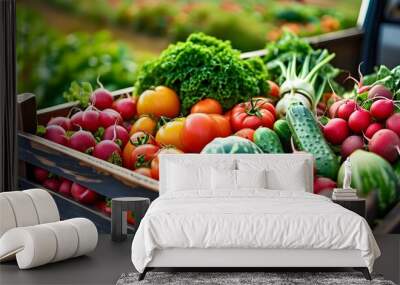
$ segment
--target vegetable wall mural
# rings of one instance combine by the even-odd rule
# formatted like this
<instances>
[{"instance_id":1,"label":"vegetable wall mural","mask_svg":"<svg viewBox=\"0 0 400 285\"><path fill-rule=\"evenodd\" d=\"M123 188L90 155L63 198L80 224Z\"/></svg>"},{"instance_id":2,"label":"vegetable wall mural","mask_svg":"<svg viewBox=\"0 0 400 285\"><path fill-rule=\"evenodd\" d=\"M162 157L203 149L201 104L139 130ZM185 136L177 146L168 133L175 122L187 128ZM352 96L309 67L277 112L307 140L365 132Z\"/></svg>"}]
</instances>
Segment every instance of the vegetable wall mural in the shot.
<instances>
[{"instance_id":1,"label":"vegetable wall mural","mask_svg":"<svg viewBox=\"0 0 400 285\"><path fill-rule=\"evenodd\" d=\"M80 48L80 42L93 40L88 34L74 39L60 37L58 41L70 41L82 63L77 65L67 62L68 55L59 56L58 51L48 50L49 56L41 56L33 64L44 65L43 61L65 59L68 72L54 71L54 78L45 83L38 79L26 87L38 92L40 106L54 105L63 101L75 102L66 115L53 117L38 126L37 135L54 142L155 180L159 180L159 155L163 153L281 153L306 152L314 155L314 193L330 196L333 189L343 184L343 162L349 156L352 163L352 186L358 190L358 196L368 198L369 222L374 226L400 202L400 187L400 115L398 103L400 92L400 66L390 69L380 65L372 75L353 74L345 82L354 81L354 87L348 90L340 76L346 73L332 63L336 55L327 49L315 49L304 39L289 31L280 31L273 41L262 40L266 55L242 58L237 44L201 32L191 33L182 41L170 44L159 54L137 66L123 45L108 45L109 37L94 35L94 45L86 52ZM108 200L91 189L52 174L42 168L35 168L35 180L47 188L72 198L82 204L95 205L104 213L109 214ZM115 54L108 59L109 69L102 74L100 65L84 65L94 57L101 59L102 52ZM148 33L170 34L171 25L178 25L179 20L173 24L167 21L167 28L145 26ZM302 12L294 11L275 12L278 18L299 18ZM21 56L20 71L22 75L28 67L25 57ZM134 14L136 23L145 25L145 15ZM58 5L68 6L69 1L53 1ZM92 17L97 18L102 12L94 11ZM112 92L126 87L132 87L123 92ZM54 99L50 93L63 94ZM40 84L46 84L55 92L51 91ZM120 10L119 21L125 17ZM193 17L190 11L187 17Z\"/></svg>"}]
</instances>

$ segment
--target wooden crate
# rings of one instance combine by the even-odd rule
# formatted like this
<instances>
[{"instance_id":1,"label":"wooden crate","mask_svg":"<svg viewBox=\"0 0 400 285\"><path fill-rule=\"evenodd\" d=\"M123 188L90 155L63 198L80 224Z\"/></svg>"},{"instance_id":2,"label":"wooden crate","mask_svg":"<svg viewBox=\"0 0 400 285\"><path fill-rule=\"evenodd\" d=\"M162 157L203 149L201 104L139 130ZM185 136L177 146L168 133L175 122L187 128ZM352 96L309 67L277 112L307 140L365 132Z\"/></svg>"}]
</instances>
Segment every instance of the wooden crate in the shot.
<instances>
[{"instance_id":1,"label":"wooden crate","mask_svg":"<svg viewBox=\"0 0 400 285\"><path fill-rule=\"evenodd\" d=\"M79 102L67 103L36 111L35 95L31 94L20 94L18 98L18 157L20 162L19 169L19 189L40 188L44 187L35 183L32 174L32 166L40 167L50 172L80 184L108 198L132 196L149 198L153 201L158 195L158 181L144 176L127 169L82 153L35 135L37 123L44 125L54 116L67 116L71 109L78 106ZM110 232L110 218L94 209L78 203L67 197L46 189L52 194L60 210L60 214L63 219L75 217L86 217L94 221L100 232ZM116 97L133 92L131 87L113 92Z\"/></svg>"}]
</instances>

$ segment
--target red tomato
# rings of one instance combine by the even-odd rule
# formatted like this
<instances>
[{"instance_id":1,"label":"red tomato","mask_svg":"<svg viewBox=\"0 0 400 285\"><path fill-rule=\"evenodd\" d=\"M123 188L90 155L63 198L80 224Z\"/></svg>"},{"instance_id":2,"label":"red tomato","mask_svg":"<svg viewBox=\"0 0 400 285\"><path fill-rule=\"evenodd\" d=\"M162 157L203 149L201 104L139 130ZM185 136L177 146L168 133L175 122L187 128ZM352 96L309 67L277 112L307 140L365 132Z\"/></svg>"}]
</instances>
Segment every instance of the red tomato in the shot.
<instances>
[{"instance_id":1,"label":"red tomato","mask_svg":"<svg viewBox=\"0 0 400 285\"><path fill-rule=\"evenodd\" d=\"M217 100L209 98L207 98L198 102L194 105L193 105L191 109L191 113L198 113L217 114L222 114L223 112L222 106L221 105Z\"/></svg>"},{"instance_id":2,"label":"red tomato","mask_svg":"<svg viewBox=\"0 0 400 285\"><path fill-rule=\"evenodd\" d=\"M111 216L111 200L109 199L105 200L101 200L97 202L96 201L95 207L103 213L107 215L107 216Z\"/></svg>"},{"instance_id":3,"label":"red tomato","mask_svg":"<svg viewBox=\"0 0 400 285\"><path fill-rule=\"evenodd\" d=\"M280 90L279 86L274 82L269 80L268 79L269 89L270 87L268 95L271 97L276 98L280 98Z\"/></svg>"},{"instance_id":4,"label":"red tomato","mask_svg":"<svg viewBox=\"0 0 400 285\"><path fill-rule=\"evenodd\" d=\"M133 211L128 210L127 213L127 223L133 225L136 223L134 215L132 212Z\"/></svg>"},{"instance_id":5,"label":"red tomato","mask_svg":"<svg viewBox=\"0 0 400 285\"><path fill-rule=\"evenodd\" d=\"M255 130L249 128L245 128L240 130L233 135L241 137L251 140L249 141L254 141L254 138L253 140Z\"/></svg>"},{"instance_id":6,"label":"red tomato","mask_svg":"<svg viewBox=\"0 0 400 285\"><path fill-rule=\"evenodd\" d=\"M226 112L223 116L230 122L231 114L232 110L230 110Z\"/></svg>"},{"instance_id":7,"label":"red tomato","mask_svg":"<svg viewBox=\"0 0 400 285\"><path fill-rule=\"evenodd\" d=\"M269 128L272 128L275 120L275 109L272 104L268 103L263 99L257 99L249 102L237 104L232 110L231 117L231 122L232 128L236 131L246 128L256 129L261 126Z\"/></svg>"},{"instance_id":8,"label":"red tomato","mask_svg":"<svg viewBox=\"0 0 400 285\"><path fill-rule=\"evenodd\" d=\"M151 165L151 177L154 179L158 180L159 178L159 155L162 154L182 154L184 153L180 150L172 147L168 147L166 148L160 149L155 158L152 160Z\"/></svg>"},{"instance_id":9,"label":"red tomato","mask_svg":"<svg viewBox=\"0 0 400 285\"><path fill-rule=\"evenodd\" d=\"M151 169L146 167L141 167L136 169L133 171L140 174L151 178L152 177L151 174Z\"/></svg>"},{"instance_id":10,"label":"red tomato","mask_svg":"<svg viewBox=\"0 0 400 285\"><path fill-rule=\"evenodd\" d=\"M215 121L208 114L200 113L195 113L189 115L186 119L184 125L181 136L184 149L185 152L198 153L211 141L218 135L218 131L215 125Z\"/></svg>"},{"instance_id":11,"label":"red tomato","mask_svg":"<svg viewBox=\"0 0 400 285\"><path fill-rule=\"evenodd\" d=\"M130 169L134 169L147 166L150 166L151 161L152 161L159 149L160 148L156 146L151 144L144 144L138 146L132 151L131 156L131 164L129 167Z\"/></svg>"},{"instance_id":12,"label":"red tomato","mask_svg":"<svg viewBox=\"0 0 400 285\"><path fill-rule=\"evenodd\" d=\"M232 134L230 123L228 119L225 116L217 114L210 114L209 116L215 121L215 125L218 133L217 137L226 137Z\"/></svg>"}]
</instances>

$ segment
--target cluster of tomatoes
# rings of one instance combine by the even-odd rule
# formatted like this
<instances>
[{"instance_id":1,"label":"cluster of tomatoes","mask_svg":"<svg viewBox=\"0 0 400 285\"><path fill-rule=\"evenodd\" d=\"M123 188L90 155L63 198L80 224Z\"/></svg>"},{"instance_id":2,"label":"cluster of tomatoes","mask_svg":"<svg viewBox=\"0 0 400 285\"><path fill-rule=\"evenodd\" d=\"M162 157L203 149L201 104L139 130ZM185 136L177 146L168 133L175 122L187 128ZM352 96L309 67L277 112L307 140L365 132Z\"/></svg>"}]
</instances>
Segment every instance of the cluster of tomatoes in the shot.
<instances>
[{"instance_id":1,"label":"cluster of tomatoes","mask_svg":"<svg viewBox=\"0 0 400 285\"><path fill-rule=\"evenodd\" d=\"M200 153L203 148L216 137L225 137L235 134L252 140L254 130L261 126L272 128L276 117L275 110L269 99L262 97L254 98L248 102L239 103L230 110L224 113L221 104L216 100L209 98L204 99L194 104L186 117L181 116L181 111L179 98L175 91L165 86L159 86L154 89L145 91L139 97L128 97L115 100L110 92L103 88L98 88L91 94L89 106L84 110L80 110L69 117L55 117L49 121L44 132L44 138L124 167L138 173L155 179L159 179L158 162L158 156L163 153Z\"/></svg>"}]
</instances>

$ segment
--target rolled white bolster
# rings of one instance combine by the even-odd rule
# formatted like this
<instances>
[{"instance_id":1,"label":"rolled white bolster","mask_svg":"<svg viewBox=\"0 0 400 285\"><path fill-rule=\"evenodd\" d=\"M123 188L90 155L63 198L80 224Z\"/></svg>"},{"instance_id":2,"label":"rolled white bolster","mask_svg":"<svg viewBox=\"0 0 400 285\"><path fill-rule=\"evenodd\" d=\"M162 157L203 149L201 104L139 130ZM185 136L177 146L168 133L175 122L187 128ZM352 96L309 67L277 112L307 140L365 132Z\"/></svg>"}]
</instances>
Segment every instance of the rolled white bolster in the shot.
<instances>
[{"instance_id":1,"label":"rolled white bolster","mask_svg":"<svg viewBox=\"0 0 400 285\"><path fill-rule=\"evenodd\" d=\"M0 195L0 237L6 232L10 229L14 228L17 226L16 221L13 210L9 201L4 197Z\"/></svg>"},{"instance_id":2,"label":"rolled white bolster","mask_svg":"<svg viewBox=\"0 0 400 285\"><path fill-rule=\"evenodd\" d=\"M22 191L23 192L30 196L35 206L39 221L39 225L40 224L55 222L60 220L58 209L54 200L52 196L47 191L40 189L30 189Z\"/></svg>"},{"instance_id":3,"label":"rolled white bolster","mask_svg":"<svg viewBox=\"0 0 400 285\"><path fill-rule=\"evenodd\" d=\"M9 202L14 213L17 227L23 227L35 225L39 224L38 215L36 209L32 200L29 195L21 191L13 191L9 192L5 192L1 193L1 196L5 197Z\"/></svg>"},{"instance_id":4,"label":"rolled white bolster","mask_svg":"<svg viewBox=\"0 0 400 285\"><path fill-rule=\"evenodd\" d=\"M98 235L96 227L90 220L83 218L76 218L68 220L26 227L19 227L8 230L0 239L0 261L4 261L16 257L17 262L20 269L26 269L36 267L47 263L54 262L86 254L95 249L98 239Z\"/></svg>"},{"instance_id":5,"label":"rolled white bolster","mask_svg":"<svg viewBox=\"0 0 400 285\"><path fill-rule=\"evenodd\" d=\"M98 234L97 229L93 222L87 219L83 218L75 218L64 221L71 224L76 230L78 234L78 248L74 256L74 257L82 255L92 251L96 248L98 240Z\"/></svg>"}]
</instances>

